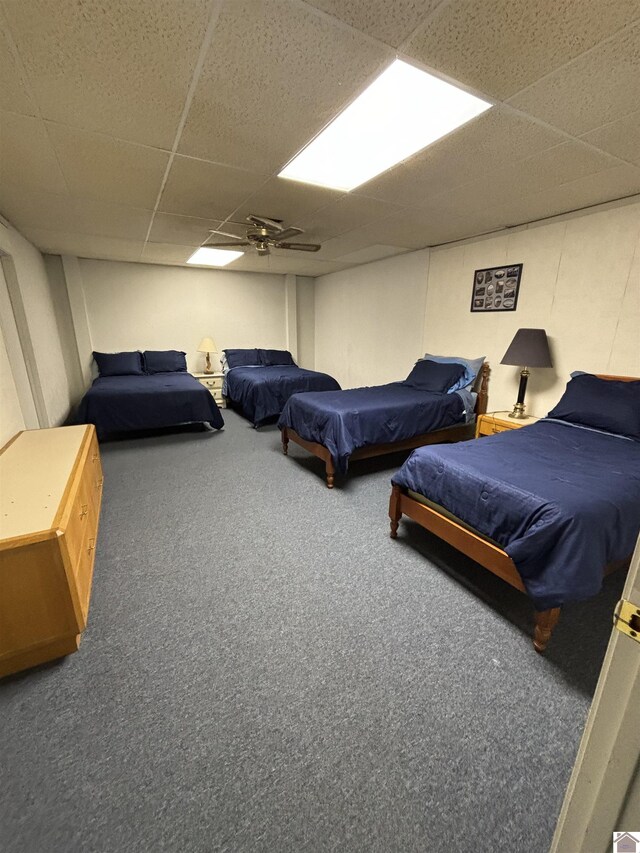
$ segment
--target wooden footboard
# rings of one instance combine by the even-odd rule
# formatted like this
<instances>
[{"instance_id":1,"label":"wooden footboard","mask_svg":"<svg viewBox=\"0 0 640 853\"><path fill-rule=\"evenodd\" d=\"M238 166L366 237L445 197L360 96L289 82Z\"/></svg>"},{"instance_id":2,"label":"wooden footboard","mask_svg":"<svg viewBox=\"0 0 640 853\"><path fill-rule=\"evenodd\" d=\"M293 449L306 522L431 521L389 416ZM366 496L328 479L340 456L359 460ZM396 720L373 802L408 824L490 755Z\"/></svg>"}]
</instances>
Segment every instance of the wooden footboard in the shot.
<instances>
[{"instance_id":1,"label":"wooden footboard","mask_svg":"<svg viewBox=\"0 0 640 853\"><path fill-rule=\"evenodd\" d=\"M391 536L395 540L401 516L406 515L520 591L526 592L524 585L515 565L506 552L452 520L447 518L431 508L410 497L400 486L393 485L389 508L389 515L391 523ZM534 647L539 654L544 652L560 615L560 607L542 611L535 611Z\"/></svg>"},{"instance_id":2,"label":"wooden footboard","mask_svg":"<svg viewBox=\"0 0 640 853\"><path fill-rule=\"evenodd\" d=\"M389 504L390 536L395 540L402 515L406 515L437 536L445 541L518 590L527 593L515 564L506 552L484 538L409 496L401 486L393 485ZM542 611L535 611L535 624L533 644L536 651L540 653L544 652L560 616L561 608L557 607ZM629 565L629 560L622 560L608 565L604 571L605 575Z\"/></svg>"}]
</instances>

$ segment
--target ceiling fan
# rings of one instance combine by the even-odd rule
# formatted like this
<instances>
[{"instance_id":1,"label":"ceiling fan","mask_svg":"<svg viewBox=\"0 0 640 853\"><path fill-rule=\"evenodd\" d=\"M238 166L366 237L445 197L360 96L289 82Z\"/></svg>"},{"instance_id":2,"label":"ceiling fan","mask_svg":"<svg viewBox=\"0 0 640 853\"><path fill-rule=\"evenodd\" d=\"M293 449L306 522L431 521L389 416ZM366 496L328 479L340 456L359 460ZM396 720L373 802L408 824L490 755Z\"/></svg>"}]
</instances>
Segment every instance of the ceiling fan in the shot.
<instances>
[{"instance_id":1,"label":"ceiling fan","mask_svg":"<svg viewBox=\"0 0 640 853\"><path fill-rule=\"evenodd\" d=\"M254 215L248 215L245 220L250 223L245 238L220 230L211 230L210 234L217 234L233 238L234 242L211 243L205 242L205 246L215 248L236 248L244 246L253 246L259 255L265 256L270 254L271 248L309 252L317 252L322 247L318 244L289 242L290 238L304 233L302 229L295 227L283 228L283 221Z\"/></svg>"}]
</instances>

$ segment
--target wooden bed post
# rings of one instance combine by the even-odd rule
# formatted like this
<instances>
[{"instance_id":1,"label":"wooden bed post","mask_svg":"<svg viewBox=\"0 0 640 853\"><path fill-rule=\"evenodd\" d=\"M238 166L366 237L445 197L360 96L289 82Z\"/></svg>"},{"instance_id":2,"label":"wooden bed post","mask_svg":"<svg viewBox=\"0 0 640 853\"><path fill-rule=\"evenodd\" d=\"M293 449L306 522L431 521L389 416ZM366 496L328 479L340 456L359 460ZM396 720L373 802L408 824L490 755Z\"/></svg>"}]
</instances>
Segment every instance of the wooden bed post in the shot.
<instances>
[{"instance_id":1,"label":"wooden bed post","mask_svg":"<svg viewBox=\"0 0 640 853\"><path fill-rule=\"evenodd\" d=\"M484 414L487 412L488 402L488 383L490 371L490 367L488 363L484 362L481 368L481 379L476 406L476 415Z\"/></svg>"},{"instance_id":2,"label":"wooden bed post","mask_svg":"<svg viewBox=\"0 0 640 853\"><path fill-rule=\"evenodd\" d=\"M389 506L389 515L391 523L390 537L393 539L397 538L397 531L402 514L400 506L401 504L401 490L400 486L393 484L392 489Z\"/></svg>"},{"instance_id":3,"label":"wooden bed post","mask_svg":"<svg viewBox=\"0 0 640 853\"><path fill-rule=\"evenodd\" d=\"M536 611L535 616L534 649L538 652L543 654L549 641L552 632L559 619L561 610L560 607L558 607L542 611Z\"/></svg>"},{"instance_id":4,"label":"wooden bed post","mask_svg":"<svg viewBox=\"0 0 640 853\"><path fill-rule=\"evenodd\" d=\"M330 489L334 489L334 482L335 468L333 460L329 454L325 461L327 487Z\"/></svg>"},{"instance_id":5,"label":"wooden bed post","mask_svg":"<svg viewBox=\"0 0 640 853\"><path fill-rule=\"evenodd\" d=\"M288 448L289 438L287 428L283 427L281 431L282 450L284 455L288 455Z\"/></svg>"}]
</instances>

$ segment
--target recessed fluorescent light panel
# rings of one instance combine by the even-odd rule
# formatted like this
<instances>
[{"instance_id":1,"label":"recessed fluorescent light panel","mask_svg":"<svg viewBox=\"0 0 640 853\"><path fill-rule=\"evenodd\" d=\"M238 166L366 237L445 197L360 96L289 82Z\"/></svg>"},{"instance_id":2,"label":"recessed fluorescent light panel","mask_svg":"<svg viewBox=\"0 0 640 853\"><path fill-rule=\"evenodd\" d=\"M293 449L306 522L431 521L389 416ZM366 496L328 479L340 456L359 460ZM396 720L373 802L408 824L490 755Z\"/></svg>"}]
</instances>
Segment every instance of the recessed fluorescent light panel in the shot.
<instances>
[{"instance_id":1,"label":"recessed fluorescent light panel","mask_svg":"<svg viewBox=\"0 0 640 853\"><path fill-rule=\"evenodd\" d=\"M221 267L225 266L245 253L239 251L218 249L211 247L201 247L194 252L186 262L189 264L203 265Z\"/></svg>"},{"instance_id":2,"label":"recessed fluorescent light panel","mask_svg":"<svg viewBox=\"0 0 640 853\"><path fill-rule=\"evenodd\" d=\"M491 104L403 61L396 60L357 98L314 139L279 173L281 177L345 191L350 191L419 151L490 108Z\"/></svg>"}]
</instances>

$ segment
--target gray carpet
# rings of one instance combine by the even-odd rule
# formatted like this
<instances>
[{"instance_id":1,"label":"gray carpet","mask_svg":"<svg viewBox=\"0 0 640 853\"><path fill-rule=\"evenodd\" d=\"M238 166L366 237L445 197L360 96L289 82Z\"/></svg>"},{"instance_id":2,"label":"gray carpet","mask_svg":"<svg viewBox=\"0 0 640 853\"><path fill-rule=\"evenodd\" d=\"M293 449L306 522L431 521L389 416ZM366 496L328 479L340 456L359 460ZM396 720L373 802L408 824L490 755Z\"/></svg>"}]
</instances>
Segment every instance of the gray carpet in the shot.
<instances>
[{"instance_id":1,"label":"gray carpet","mask_svg":"<svg viewBox=\"0 0 640 853\"><path fill-rule=\"evenodd\" d=\"M1 753L0 847L5 853L153 851L459 851L547 851L594 687L623 578L611 576L599 598L566 609L545 658L535 655L530 642L531 613L527 599L411 523L403 522L397 543L388 538L389 478L403 457L359 462L332 493L324 487L320 462L292 444L290 459L281 456L276 428L255 431L229 411L223 433L184 432L103 444L105 494L89 624L79 652L65 660L6 680L0 685Z\"/></svg>"}]
</instances>

